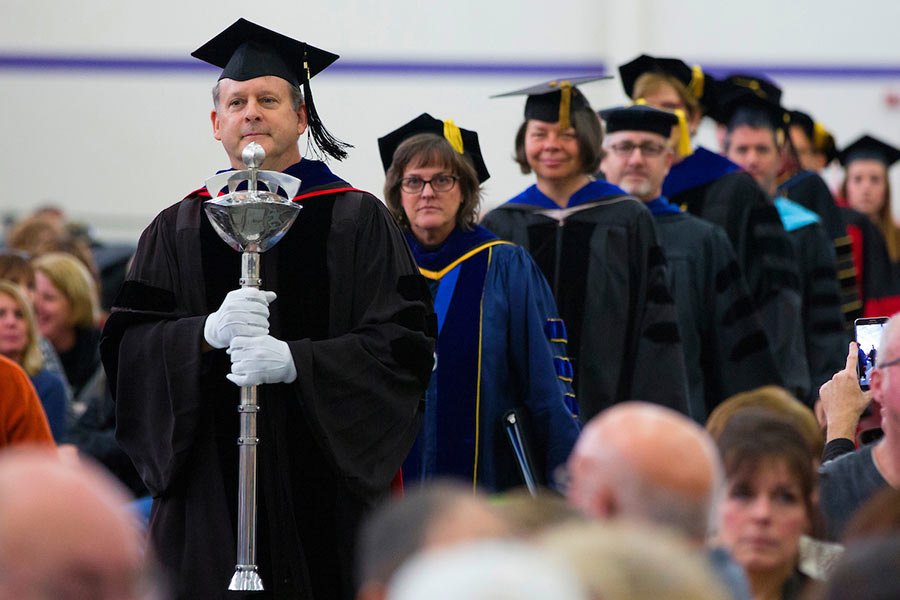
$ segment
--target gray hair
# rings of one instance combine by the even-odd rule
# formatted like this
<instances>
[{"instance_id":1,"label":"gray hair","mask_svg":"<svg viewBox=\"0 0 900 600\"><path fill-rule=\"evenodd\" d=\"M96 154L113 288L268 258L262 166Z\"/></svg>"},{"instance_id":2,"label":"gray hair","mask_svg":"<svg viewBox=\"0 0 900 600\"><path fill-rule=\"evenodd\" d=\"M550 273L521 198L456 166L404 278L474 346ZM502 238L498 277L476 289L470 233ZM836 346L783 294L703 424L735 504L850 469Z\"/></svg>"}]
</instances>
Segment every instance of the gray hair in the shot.
<instances>
[{"instance_id":1,"label":"gray hair","mask_svg":"<svg viewBox=\"0 0 900 600\"><path fill-rule=\"evenodd\" d=\"M296 111L300 109L300 107L304 105L304 97L302 88L289 83L290 93L290 97L292 108ZM214 86L212 90L212 95L214 107L218 112L219 108L220 88L220 79Z\"/></svg>"}]
</instances>

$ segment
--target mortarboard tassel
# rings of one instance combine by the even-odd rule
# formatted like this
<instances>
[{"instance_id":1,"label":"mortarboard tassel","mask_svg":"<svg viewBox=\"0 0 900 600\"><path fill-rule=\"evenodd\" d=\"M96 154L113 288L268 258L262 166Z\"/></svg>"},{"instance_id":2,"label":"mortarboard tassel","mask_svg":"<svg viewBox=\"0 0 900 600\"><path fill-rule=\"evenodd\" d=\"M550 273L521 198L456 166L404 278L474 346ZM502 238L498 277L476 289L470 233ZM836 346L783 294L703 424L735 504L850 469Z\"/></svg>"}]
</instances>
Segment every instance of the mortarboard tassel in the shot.
<instances>
[{"instance_id":1,"label":"mortarboard tassel","mask_svg":"<svg viewBox=\"0 0 900 600\"><path fill-rule=\"evenodd\" d=\"M823 149L826 143L829 133L820 122L814 122L813 129L813 144L816 149L819 150Z\"/></svg>"},{"instance_id":2,"label":"mortarboard tassel","mask_svg":"<svg viewBox=\"0 0 900 600\"><path fill-rule=\"evenodd\" d=\"M688 88L693 97L699 100L703 95L704 89L705 77L702 68L698 65L694 65L692 68L692 76Z\"/></svg>"},{"instance_id":3,"label":"mortarboard tassel","mask_svg":"<svg viewBox=\"0 0 900 600\"><path fill-rule=\"evenodd\" d=\"M460 154L464 154L464 149L462 137L460 129L457 127L452 119L449 119L443 122L443 136L448 141L455 151Z\"/></svg>"},{"instance_id":4,"label":"mortarboard tassel","mask_svg":"<svg viewBox=\"0 0 900 600\"><path fill-rule=\"evenodd\" d=\"M313 143L321 152L338 160L342 160L347 157L346 149L354 147L353 146L334 137L325 127L317 113L314 103L309 81L309 71L308 64L304 61L304 67L306 71L306 77L303 83L304 96L307 114L309 134L313 141Z\"/></svg>"},{"instance_id":5,"label":"mortarboard tassel","mask_svg":"<svg viewBox=\"0 0 900 600\"><path fill-rule=\"evenodd\" d=\"M693 152L691 144L690 132L684 109L675 109L674 113L678 118L679 139L677 146L677 151L680 156L685 157L690 156Z\"/></svg>"},{"instance_id":6,"label":"mortarboard tassel","mask_svg":"<svg viewBox=\"0 0 900 600\"><path fill-rule=\"evenodd\" d=\"M565 131L571 127L570 116L572 85L570 81L566 80L558 82L561 93L559 112L559 127L560 131Z\"/></svg>"}]
</instances>

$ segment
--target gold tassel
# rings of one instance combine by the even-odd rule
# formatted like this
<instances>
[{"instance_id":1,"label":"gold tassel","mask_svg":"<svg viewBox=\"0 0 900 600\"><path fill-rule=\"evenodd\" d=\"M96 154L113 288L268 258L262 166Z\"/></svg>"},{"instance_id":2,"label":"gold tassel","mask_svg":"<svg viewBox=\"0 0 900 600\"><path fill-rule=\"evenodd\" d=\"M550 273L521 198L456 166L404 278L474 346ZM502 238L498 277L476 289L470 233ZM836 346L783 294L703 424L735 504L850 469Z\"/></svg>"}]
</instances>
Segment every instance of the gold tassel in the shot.
<instances>
[{"instance_id":1,"label":"gold tassel","mask_svg":"<svg viewBox=\"0 0 900 600\"><path fill-rule=\"evenodd\" d=\"M684 109L675 109L674 112L678 119L679 141L678 139L677 150L678 154L682 157L690 156L693 152L691 144L690 132Z\"/></svg>"},{"instance_id":2,"label":"gold tassel","mask_svg":"<svg viewBox=\"0 0 900 600\"><path fill-rule=\"evenodd\" d=\"M829 133L820 122L814 122L813 131L813 145L817 150L821 150L824 146L829 135Z\"/></svg>"},{"instance_id":3,"label":"gold tassel","mask_svg":"<svg viewBox=\"0 0 900 600\"><path fill-rule=\"evenodd\" d=\"M445 138L457 153L464 154L464 148L460 130L454 123L452 119L444 120L444 130L443 134Z\"/></svg>"},{"instance_id":4,"label":"gold tassel","mask_svg":"<svg viewBox=\"0 0 900 600\"><path fill-rule=\"evenodd\" d=\"M698 65L694 65L692 68L692 75L691 80L688 86L689 91L693 96L695 98L699 100L703 95L704 90L705 76L702 68Z\"/></svg>"},{"instance_id":5,"label":"gold tassel","mask_svg":"<svg viewBox=\"0 0 900 600\"><path fill-rule=\"evenodd\" d=\"M567 80L564 80L559 82L552 82L551 85L558 85L560 89L561 93L559 112L559 128L561 132L571 128L570 113L572 86L571 82Z\"/></svg>"}]
</instances>

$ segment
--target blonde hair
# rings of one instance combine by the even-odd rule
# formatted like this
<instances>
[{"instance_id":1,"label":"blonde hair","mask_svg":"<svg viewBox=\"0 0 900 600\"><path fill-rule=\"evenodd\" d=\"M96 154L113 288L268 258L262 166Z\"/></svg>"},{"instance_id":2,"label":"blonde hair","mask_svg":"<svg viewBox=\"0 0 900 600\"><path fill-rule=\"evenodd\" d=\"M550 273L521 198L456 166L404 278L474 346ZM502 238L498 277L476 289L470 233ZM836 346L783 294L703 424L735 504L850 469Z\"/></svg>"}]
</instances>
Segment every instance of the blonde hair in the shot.
<instances>
[{"instance_id":1,"label":"blonde hair","mask_svg":"<svg viewBox=\"0 0 900 600\"><path fill-rule=\"evenodd\" d=\"M633 96L632 100L636 100L654 94L663 86L667 85L673 88L685 106L688 118L692 119L702 116L702 110L698 99L694 97L683 83L673 76L664 73L652 72L646 72L638 77L634 85L632 94Z\"/></svg>"},{"instance_id":2,"label":"blonde hair","mask_svg":"<svg viewBox=\"0 0 900 600\"><path fill-rule=\"evenodd\" d=\"M87 267L75 257L69 254L58 252L52 252L35 259L33 265L36 272L41 273L48 277L53 285L63 294L70 304L72 315L72 326L82 328L89 328L94 326L97 316L99 303L97 286Z\"/></svg>"},{"instance_id":3,"label":"blonde hair","mask_svg":"<svg viewBox=\"0 0 900 600\"><path fill-rule=\"evenodd\" d=\"M43 357L38 344L37 332L35 315L30 303L20 287L8 281L0 281L0 294L4 294L11 298L22 312L26 326L26 344L19 363L29 376L35 375L43 365Z\"/></svg>"}]
</instances>

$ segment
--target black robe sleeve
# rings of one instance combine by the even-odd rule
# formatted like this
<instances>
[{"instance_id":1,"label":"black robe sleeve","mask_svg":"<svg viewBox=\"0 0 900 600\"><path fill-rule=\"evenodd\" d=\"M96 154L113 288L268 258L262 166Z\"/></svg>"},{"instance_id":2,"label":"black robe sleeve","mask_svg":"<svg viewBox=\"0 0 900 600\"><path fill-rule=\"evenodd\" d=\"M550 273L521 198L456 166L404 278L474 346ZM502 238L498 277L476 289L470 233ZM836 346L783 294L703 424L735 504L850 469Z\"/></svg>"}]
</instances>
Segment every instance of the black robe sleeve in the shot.
<instances>
[{"instance_id":1,"label":"black robe sleeve","mask_svg":"<svg viewBox=\"0 0 900 600\"><path fill-rule=\"evenodd\" d=\"M802 309L801 285L794 248L782 224L777 211L750 175L744 172L735 172L726 175L705 186L699 186L673 196L672 202L686 205L689 212L721 226L726 232L736 253L774 354L781 379L786 387L798 397L806 397L809 392L809 370L807 365L801 315Z\"/></svg>"},{"instance_id":2,"label":"black robe sleeve","mask_svg":"<svg viewBox=\"0 0 900 600\"><path fill-rule=\"evenodd\" d=\"M400 233L382 204L372 197L356 192L344 194L335 203L328 240L327 264L330 274L328 340L288 340L297 367L298 379L288 387L308 418L311 430L330 461L352 489L365 498L383 492L396 472L418 430L419 402L430 373L433 350L430 297ZM218 307L205 305L200 264L199 202L188 199L162 213L142 235L132 269L106 326L101 347L103 359L117 403L117 439L135 463L148 488L156 496L163 494L177 477L194 444L199 421L205 417L204 403L217 401L206 396L201 382L212 367L214 352L202 353L203 327L207 314ZM277 245L262 258L264 264Z\"/></svg>"},{"instance_id":3,"label":"black robe sleeve","mask_svg":"<svg viewBox=\"0 0 900 600\"><path fill-rule=\"evenodd\" d=\"M811 381L809 397L805 400L811 405L818 396L818 389L845 365L848 338L841 309L839 283L836 275L834 246L823 227L817 222L791 233L797 234L796 247L802 271L804 288L803 317L806 349Z\"/></svg>"},{"instance_id":4,"label":"black robe sleeve","mask_svg":"<svg viewBox=\"0 0 900 600\"><path fill-rule=\"evenodd\" d=\"M846 329L852 331L855 319L862 316L862 306L858 273L853 261L852 244L841 209L837 206L831 193L822 177L816 173L807 171L799 174L779 188L780 194L817 213L822 220L822 225L833 243L835 252L835 261L841 297L841 306Z\"/></svg>"}]
</instances>

